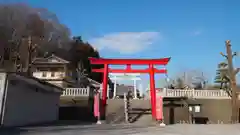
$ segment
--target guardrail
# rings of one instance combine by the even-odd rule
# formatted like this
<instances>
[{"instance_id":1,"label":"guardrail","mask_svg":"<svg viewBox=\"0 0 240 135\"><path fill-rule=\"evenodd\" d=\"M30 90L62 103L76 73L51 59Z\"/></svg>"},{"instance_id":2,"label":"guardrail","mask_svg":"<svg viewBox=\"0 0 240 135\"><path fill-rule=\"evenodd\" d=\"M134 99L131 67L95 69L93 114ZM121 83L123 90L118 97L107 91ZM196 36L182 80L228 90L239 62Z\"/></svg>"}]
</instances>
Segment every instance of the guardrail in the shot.
<instances>
[{"instance_id":1,"label":"guardrail","mask_svg":"<svg viewBox=\"0 0 240 135\"><path fill-rule=\"evenodd\" d=\"M157 92L158 95L162 95L164 97L187 97L191 98L208 99L230 99L230 98L227 92L223 90L190 90L174 89L165 89Z\"/></svg>"},{"instance_id":2,"label":"guardrail","mask_svg":"<svg viewBox=\"0 0 240 135\"><path fill-rule=\"evenodd\" d=\"M61 96L65 96L80 97L85 97L89 96L90 88L88 87L86 88L66 88L66 89Z\"/></svg>"},{"instance_id":3,"label":"guardrail","mask_svg":"<svg viewBox=\"0 0 240 135\"><path fill-rule=\"evenodd\" d=\"M206 99L230 99L230 98L227 92L223 90L191 90L173 89L164 89L157 92L157 95L161 95L164 97L187 97L191 98ZM87 88L66 88L66 89L61 96L65 96L80 97L85 97L89 96L90 89L89 87Z\"/></svg>"},{"instance_id":4,"label":"guardrail","mask_svg":"<svg viewBox=\"0 0 240 135\"><path fill-rule=\"evenodd\" d=\"M162 89L157 91L157 95L160 95L164 97L186 97L190 98L207 99L230 99L230 97L226 91L222 90L193 90L195 89L191 90L175 89ZM147 95L149 95L148 97L150 98L150 93Z\"/></svg>"}]
</instances>

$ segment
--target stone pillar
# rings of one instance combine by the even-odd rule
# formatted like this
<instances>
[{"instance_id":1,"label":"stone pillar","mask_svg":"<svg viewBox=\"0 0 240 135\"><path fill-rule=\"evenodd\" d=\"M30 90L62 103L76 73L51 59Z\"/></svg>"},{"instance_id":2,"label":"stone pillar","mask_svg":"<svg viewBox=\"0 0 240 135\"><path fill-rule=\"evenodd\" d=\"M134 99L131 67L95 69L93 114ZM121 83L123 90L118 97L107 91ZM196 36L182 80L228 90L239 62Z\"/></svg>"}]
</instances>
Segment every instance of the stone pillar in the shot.
<instances>
[{"instance_id":1,"label":"stone pillar","mask_svg":"<svg viewBox=\"0 0 240 135\"><path fill-rule=\"evenodd\" d=\"M135 99L139 98L137 96L137 88L136 79L132 80L134 81L134 99Z\"/></svg>"},{"instance_id":2,"label":"stone pillar","mask_svg":"<svg viewBox=\"0 0 240 135\"><path fill-rule=\"evenodd\" d=\"M143 89L142 84L139 84L139 87L140 97L143 97Z\"/></svg>"},{"instance_id":3,"label":"stone pillar","mask_svg":"<svg viewBox=\"0 0 240 135\"><path fill-rule=\"evenodd\" d=\"M116 98L117 88L117 78L118 77L114 76L114 87L113 94L113 98Z\"/></svg>"}]
</instances>

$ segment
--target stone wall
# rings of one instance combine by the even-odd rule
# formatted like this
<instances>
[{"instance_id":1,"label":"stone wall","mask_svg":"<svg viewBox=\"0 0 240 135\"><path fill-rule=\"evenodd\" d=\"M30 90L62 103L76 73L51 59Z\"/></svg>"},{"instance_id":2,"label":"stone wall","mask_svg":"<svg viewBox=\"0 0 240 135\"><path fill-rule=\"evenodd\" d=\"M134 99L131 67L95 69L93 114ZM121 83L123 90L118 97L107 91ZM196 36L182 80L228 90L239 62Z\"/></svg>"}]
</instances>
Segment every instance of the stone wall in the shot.
<instances>
[{"instance_id":1,"label":"stone wall","mask_svg":"<svg viewBox=\"0 0 240 135\"><path fill-rule=\"evenodd\" d=\"M231 100L229 99L196 99L186 101L190 104L201 104L200 111L199 113L193 113L194 118L195 117L204 117L208 118L209 122L212 123L230 123L231 117ZM123 100L119 99L114 100L115 99L109 100L108 99L107 115L106 113L108 123L114 123L115 120L118 123L124 122L125 118L124 117L124 109L123 111L124 105ZM191 114L187 106L184 106L180 107L176 107L174 110L174 122L171 124L178 123L190 123L191 118ZM141 110L151 109L151 105L149 100L134 100L130 102L132 102L132 106L130 107ZM152 118L147 116L151 115L151 113L144 112L142 116L138 118L141 122L137 120L133 122L149 124ZM166 124L170 124L170 107L164 107L164 120ZM150 120L146 120L144 117L149 117L147 118ZM134 117L137 115L135 114L130 117ZM179 104L183 102L181 102L174 102ZM138 112L141 113L141 111ZM141 120L144 119L144 121Z\"/></svg>"},{"instance_id":2,"label":"stone wall","mask_svg":"<svg viewBox=\"0 0 240 135\"><path fill-rule=\"evenodd\" d=\"M201 104L200 111L200 112L193 113L193 116L196 117L204 117L208 118L210 124L211 123L216 123L214 124L221 123L230 123L231 121L231 100L229 99L194 99L196 100L191 100L187 101L188 103L193 104ZM190 122L190 112L189 112L187 107L178 107L174 109L175 116L174 117L174 122L177 123L185 122L188 123ZM169 124L169 107L164 107L164 117L166 124Z\"/></svg>"}]
</instances>

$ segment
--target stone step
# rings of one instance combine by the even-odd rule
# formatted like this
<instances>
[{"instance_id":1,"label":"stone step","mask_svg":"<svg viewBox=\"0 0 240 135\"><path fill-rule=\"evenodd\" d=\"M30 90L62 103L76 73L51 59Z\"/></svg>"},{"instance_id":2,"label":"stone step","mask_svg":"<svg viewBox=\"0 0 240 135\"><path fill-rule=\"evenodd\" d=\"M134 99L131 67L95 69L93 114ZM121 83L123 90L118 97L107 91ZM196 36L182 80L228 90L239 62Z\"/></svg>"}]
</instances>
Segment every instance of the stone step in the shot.
<instances>
[{"instance_id":1,"label":"stone step","mask_svg":"<svg viewBox=\"0 0 240 135\"><path fill-rule=\"evenodd\" d=\"M130 123L143 124L152 124L151 109L149 100L131 100L130 103L131 107L130 105L131 110L129 115ZM107 123L116 124L125 123L124 106L124 100L120 99L110 99L112 100L108 100L107 111L106 117L107 115L106 121Z\"/></svg>"}]
</instances>

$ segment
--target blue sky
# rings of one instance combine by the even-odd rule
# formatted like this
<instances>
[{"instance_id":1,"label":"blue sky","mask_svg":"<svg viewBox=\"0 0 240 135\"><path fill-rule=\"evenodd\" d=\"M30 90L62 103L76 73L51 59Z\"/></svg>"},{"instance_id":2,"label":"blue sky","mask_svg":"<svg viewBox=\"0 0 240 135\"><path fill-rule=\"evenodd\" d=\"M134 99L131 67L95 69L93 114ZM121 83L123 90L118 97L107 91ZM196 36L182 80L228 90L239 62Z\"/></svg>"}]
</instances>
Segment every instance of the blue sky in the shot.
<instances>
[{"instance_id":1,"label":"blue sky","mask_svg":"<svg viewBox=\"0 0 240 135\"><path fill-rule=\"evenodd\" d=\"M214 77L216 68L218 63L225 59L218 53L222 51L225 52L224 43L225 39L231 39L234 51L240 51L240 1L238 0L162 0L76 0L71 0L71 4L64 0L4 0L10 2L22 2L27 3L35 7L41 7L46 8L57 15L61 22L69 27L73 35L81 35L85 41L88 41L99 49L100 53L103 57L120 58L151 58L172 57L171 61L167 67L169 72L169 76L173 76L181 71L196 70L203 71L211 82ZM240 56L234 60L236 66L240 67ZM160 85L156 83L158 87Z\"/></svg>"}]
</instances>

